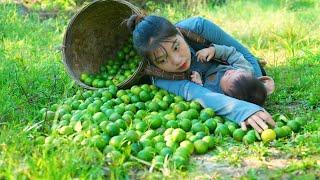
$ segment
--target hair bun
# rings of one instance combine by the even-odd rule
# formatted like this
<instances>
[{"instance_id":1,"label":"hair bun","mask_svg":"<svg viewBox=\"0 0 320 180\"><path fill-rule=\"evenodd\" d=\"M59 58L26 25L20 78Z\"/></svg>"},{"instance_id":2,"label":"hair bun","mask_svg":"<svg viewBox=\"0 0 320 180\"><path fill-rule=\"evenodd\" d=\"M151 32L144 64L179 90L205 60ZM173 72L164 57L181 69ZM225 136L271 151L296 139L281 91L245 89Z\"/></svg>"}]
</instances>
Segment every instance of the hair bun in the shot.
<instances>
[{"instance_id":1,"label":"hair bun","mask_svg":"<svg viewBox=\"0 0 320 180\"><path fill-rule=\"evenodd\" d=\"M133 32L136 26L144 19L144 15L140 14L133 14L135 15L131 15L129 19L127 21L127 26L130 31Z\"/></svg>"}]
</instances>

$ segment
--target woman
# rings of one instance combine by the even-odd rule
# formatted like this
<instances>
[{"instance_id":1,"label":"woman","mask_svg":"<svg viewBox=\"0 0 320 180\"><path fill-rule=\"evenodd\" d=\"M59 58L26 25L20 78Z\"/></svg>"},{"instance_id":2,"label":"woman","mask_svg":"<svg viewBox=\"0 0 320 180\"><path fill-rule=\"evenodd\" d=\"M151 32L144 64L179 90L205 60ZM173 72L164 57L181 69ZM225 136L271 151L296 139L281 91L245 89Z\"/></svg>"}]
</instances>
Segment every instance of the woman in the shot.
<instances>
[{"instance_id":1,"label":"woman","mask_svg":"<svg viewBox=\"0 0 320 180\"><path fill-rule=\"evenodd\" d=\"M167 72L184 72L188 70L203 71L208 72L217 67L212 63L195 63L200 59L210 59L212 55L212 47L205 48L203 45L192 42L187 42L177 28L182 28L198 34L212 43L229 46L232 46L244 55L245 59L248 60L253 67L256 77L262 76L261 70L257 61L253 55L243 46L213 23L202 18L192 18L179 22L175 26L163 17L153 16L132 15L127 22L128 28L132 31L133 37L133 44L138 53L144 57L157 67ZM274 127L275 123L269 113L259 106L252 103L247 102L232 98L222 94L213 92L210 90L188 80L169 80L153 78L153 83L157 86L177 95L183 96L186 100L196 100L204 107L209 107L215 110L216 113L240 124L243 129L246 130L246 125L250 125L260 133L264 130L268 128L268 124ZM210 81L208 78L204 81Z\"/></svg>"}]
</instances>

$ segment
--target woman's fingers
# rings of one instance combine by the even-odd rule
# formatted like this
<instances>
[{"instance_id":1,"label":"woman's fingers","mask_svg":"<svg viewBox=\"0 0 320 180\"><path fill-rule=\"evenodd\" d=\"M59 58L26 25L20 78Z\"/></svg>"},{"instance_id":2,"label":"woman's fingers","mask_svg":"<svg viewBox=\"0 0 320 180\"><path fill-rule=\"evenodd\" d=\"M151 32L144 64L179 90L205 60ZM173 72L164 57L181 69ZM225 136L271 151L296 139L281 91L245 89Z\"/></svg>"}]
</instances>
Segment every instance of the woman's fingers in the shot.
<instances>
[{"instance_id":1,"label":"woman's fingers","mask_svg":"<svg viewBox=\"0 0 320 180\"><path fill-rule=\"evenodd\" d=\"M260 117L266 122L273 127L275 127L275 121L273 120L271 115L266 111L262 111L258 113L259 118Z\"/></svg>"},{"instance_id":2,"label":"woman's fingers","mask_svg":"<svg viewBox=\"0 0 320 180\"><path fill-rule=\"evenodd\" d=\"M268 125L260 118L257 118L259 119L256 119L256 123L264 130L268 129Z\"/></svg>"},{"instance_id":3,"label":"woman's fingers","mask_svg":"<svg viewBox=\"0 0 320 180\"><path fill-rule=\"evenodd\" d=\"M252 117L252 115L248 120L248 122L250 125L252 127L260 133L262 132L261 126L260 128L259 126L256 122ZM255 116L254 114L253 116Z\"/></svg>"},{"instance_id":4,"label":"woman's fingers","mask_svg":"<svg viewBox=\"0 0 320 180\"><path fill-rule=\"evenodd\" d=\"M244 131L248 130L247 129L246 125L246 121L244 121L240 123L241 129Z\"/></svg>"},{"instance_id":5,"label":"woman's fingers","mask_svg":"<svg viewBox=\"0 0 320 180\"><path fill-rule=\"evenodd\" d=\"M244 129L244 127L248 124L252 127L257 131L260 133L262 133L262 131L268 129L268 124L274 127L275 125L275 123L272 118L270 114L265 111L259 111L252 115L245 121L242 123L241 124L241 128Z\"/></svg>"}]
</instances>

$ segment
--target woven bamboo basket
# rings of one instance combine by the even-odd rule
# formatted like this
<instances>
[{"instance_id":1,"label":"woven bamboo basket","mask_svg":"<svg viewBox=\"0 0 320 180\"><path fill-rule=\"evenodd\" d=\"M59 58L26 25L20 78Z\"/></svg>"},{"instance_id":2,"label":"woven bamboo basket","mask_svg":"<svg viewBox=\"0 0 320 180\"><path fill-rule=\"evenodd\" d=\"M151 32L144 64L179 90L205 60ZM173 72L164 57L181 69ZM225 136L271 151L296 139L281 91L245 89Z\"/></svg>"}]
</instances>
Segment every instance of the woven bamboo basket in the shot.
<instances>
[{"instance_id":1,"label":"woven bamboo basket","mask_svg":"<svg viewBox=\"0 0 320 180\"><path fill-rule=\"evenodd\" d=\"M86 6L73 16L67 27L63 42L63 46L62 50L63 54L63 61L68 72L77 84L87 89L96 89L98 88L91 87L83 83L80 79L81 73L97 73L101 65L106 63L107 59L115 57L116 52L128 39L131 35L126 26L124 20L130 17L133 13L140 14L141 12L137 7L126 1L122 0L99 0L91 3ZM127 88L139 82L142 75L141 71L144 69L145 63L141 61L135 73L127 80L118 84L118 88Z\"/></svg>"}]
</instances>

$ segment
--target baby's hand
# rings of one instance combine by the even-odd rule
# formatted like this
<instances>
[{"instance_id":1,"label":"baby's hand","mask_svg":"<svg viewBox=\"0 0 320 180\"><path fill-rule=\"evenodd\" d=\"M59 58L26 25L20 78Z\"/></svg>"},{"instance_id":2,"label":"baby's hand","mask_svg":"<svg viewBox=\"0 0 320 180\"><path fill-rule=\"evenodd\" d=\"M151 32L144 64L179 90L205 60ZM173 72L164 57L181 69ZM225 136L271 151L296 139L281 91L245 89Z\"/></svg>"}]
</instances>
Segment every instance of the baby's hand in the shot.
<instances>
[{"instance_id":1,"label":"baby's hand","mask_svg":"<svg viewBox=\"0 0 320 180\"><path fill-rule=\"evenodd\" d=\"M197 59L201 61L202 63L207 62L214 57L215 51L215 49L212 45L211 47L202 49L196 52Z\"/></svg>"},{"instance_id":2,"label":"baby's hand","mask_svg":"<svg viewBox=\"0 0 320 180\"><path fill-rule=\"evenodd\" d=\"M196 83L202 86L203 86L203 85L200 74L198 72L194 71L192 71L191 77L191 81Z\"/></svg>"}]
</instances>

